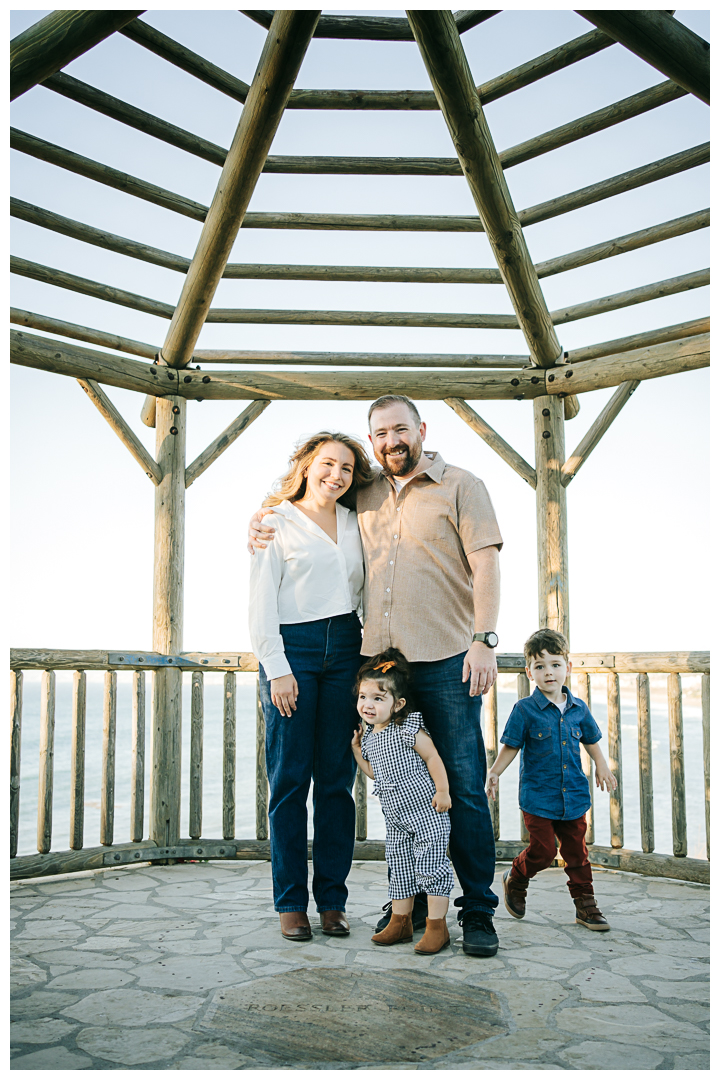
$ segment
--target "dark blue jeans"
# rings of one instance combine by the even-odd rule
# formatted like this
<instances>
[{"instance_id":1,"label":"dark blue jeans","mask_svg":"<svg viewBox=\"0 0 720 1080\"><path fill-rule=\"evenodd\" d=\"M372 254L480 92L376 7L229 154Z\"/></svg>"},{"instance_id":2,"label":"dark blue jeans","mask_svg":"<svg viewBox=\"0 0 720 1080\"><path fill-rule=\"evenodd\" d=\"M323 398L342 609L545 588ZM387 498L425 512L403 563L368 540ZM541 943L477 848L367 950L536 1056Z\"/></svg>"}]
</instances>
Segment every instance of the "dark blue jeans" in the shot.
<instances>
[{"instance_id":1,"label":"dark blue jeans","mask_svg":"<svg viewBox=\"0 0 720 1080\"><path fill-rule=\"evenodd\" d=\"M486 755L480 720L482 696L469 696L470 681L462 683L463 653L435 662L416 662L412 664L414 703L421 712L447 771L452 805L451 812L450 857L464 894L454 902L463 911L478 910L492 914L499 900L491 888L495 867L495 841L485 788L486 772Z\"/></svg>"},{"instance_id":2,"label":"dark blue jeans","mask_svg":"<svg viewBox=\"0 0 720 1080\"><path fill-rule=\"evenodd\" d=\"M274 903L278 912L308 910L307 800L311 778L313 782L313 873L312 890L318 911L345 910L347 897L346 878L350 870L354 851L355 809L352 791L356 769L351 747L352 734L359 722L352 688L360 663L361 629L356 613L306 623L281 625L280 629L289 663L298 685L297 709L290 718L282 716L271 702L270 685L261 665L259 671L260 692L266 727L266 758L270 791L269 816Z\"/></svg>"}]
</instances>

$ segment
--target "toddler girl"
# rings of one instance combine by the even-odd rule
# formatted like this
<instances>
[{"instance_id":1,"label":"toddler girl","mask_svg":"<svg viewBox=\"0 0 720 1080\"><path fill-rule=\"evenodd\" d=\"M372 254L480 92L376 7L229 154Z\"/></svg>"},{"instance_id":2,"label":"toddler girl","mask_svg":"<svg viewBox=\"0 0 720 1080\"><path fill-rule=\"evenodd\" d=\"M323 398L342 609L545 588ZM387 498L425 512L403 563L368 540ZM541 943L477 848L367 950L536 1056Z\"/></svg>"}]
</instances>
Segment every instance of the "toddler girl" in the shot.
<instances>
[{"instance_id":1,"label":"toddler girl","mask_svg":"<svg viewBox=\"0 0 720 1080\"><path fill-rule=\"evenodd\" d=\"M450 939L445 918L453 882L452 868L447 855L450 826L448 811L451 806L446 770L418 712L410 712L410 669L408 661L398 650L391 648L364 662L358 673L355 686L358 697L358 711L367 726L364 736L360 724L352 740L352 750L358 765L375 783L374 794L379 795L386 824L386 857L389 869L389 896L392 901L392 917L386 928L372 937L374 944L384 946L411 941L413 936L412 913L415 894L424 890L429 895L425 935L415 947L417 953L435 953L448 946Z\"/></svg>"}]
</instances>

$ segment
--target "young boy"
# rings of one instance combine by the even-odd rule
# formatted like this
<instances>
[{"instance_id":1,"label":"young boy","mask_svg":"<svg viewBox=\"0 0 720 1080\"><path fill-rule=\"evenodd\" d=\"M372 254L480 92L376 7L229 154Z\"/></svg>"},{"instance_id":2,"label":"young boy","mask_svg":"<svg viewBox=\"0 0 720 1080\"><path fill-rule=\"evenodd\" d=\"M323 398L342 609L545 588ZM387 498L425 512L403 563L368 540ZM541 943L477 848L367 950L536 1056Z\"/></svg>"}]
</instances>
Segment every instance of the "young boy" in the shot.
<instances>
[{"instance_id":1,"label":"young boy","mask_svg":"<svg viewBox=\"0 0 720 1080\"><path fill-rule=\"evenodd\" d=\"M525 916L528 881L551 864L556 855L556 835L568 879L568 887L576 908L576 922L594 931L608 931L610 927L597 906L594 895L591 868L585 843L586 823L585 813L591 805L588 781L582 770L580 744L584 744L595 765L596 786L613 791L618 785L599 747L601 732L585 704L573 695L563 684L572 667L567 639L555 630L543 629L532 635L524 645L526 675L537 684L531 696L516 703L505 727L500 752L487 778L487 795L495 800L500 776L521 749L520 778L520 805L531 842L514 860L511 867L503 876L504 902L509 913L519 920Z\"/></svg>"}]
</instances>

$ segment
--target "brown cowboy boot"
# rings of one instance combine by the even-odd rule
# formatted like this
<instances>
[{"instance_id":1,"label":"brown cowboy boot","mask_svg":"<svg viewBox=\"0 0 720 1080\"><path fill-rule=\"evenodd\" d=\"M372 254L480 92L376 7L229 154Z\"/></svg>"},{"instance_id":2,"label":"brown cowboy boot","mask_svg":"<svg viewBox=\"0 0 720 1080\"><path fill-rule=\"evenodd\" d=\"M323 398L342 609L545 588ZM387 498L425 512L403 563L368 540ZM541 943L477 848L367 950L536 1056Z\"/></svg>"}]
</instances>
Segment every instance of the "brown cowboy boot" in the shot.
<instances>
[{"instance_id":1,"label":"brown cowboy boot","mask_svg":"<svg viewBox=\"0 0 720 1080\"><path fill-rule=\"evenodd\" d=\"M373 935L371 939L375 945L386 946L408 942L412 940L413 934L412 918L411 914L401 915L393 913L389 923L385 929L380 932Z\"/></svg>"},{"instance_id":2,"label":"brown cowboy boot","mask_svg":"<svg viewBox=\"0 0 720 1080\"><path fill-rule=\"evenodd\" d=\"M426 930L421 940L414 948L415 953L428 954L436 953L447 947L450 943L450 937L446 922L446 918L444 917L437 919L426 918Z\"/></svg>"},{"instance_id":3,"label":"brown cowboy boot","mask_svg":"<svg viewBox=\"0 0 720 1080\"><path fill-rule=\"evenodd\" d=\"M609 931L610 927L607 921L603 916L597 905L597 904L593 893L581 895L573 900L576 908L576 923L580 924L593 931Z\"/></svg>"},{"instance_id":4,"label":"brown cowboy boot","mask_svg":"<svg viewBox=\"0 0 720 1080\"><path fill-rule=\"evenodd\" d=\"M523 919L526 913L526 906L527 882L523 883L512 875L512 867L503 874L502 882L503 884L505 907L512 916L517 919Z\"/></svg>"}]
</instances>

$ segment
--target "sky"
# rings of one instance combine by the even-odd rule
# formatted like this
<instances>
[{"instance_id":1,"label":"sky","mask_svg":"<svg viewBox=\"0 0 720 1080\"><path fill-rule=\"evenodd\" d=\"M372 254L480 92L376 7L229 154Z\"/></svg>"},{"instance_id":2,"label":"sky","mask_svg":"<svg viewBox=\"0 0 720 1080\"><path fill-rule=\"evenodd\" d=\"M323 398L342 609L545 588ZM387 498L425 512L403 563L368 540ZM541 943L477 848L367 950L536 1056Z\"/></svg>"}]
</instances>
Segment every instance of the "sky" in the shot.
<instances>
[{"instance_id":1,"label":"sky","mask_svg":"<svg viewBox=\"0 0 720 1080\"><path fill-rule=\"evenodd\" d=\"M72 378L13 366L11 370L12 553L10 638L14 647L148 649L152 627L153 486ZM568 489L571 643L575 652L705 649L711 635L706 570L711 557L708 503L709 375L708 369L643 382ZM367 402L276 402L187 491L185 650L248 651L246 527L248 519L284 468L296 438L331 427L365 437ZM484 478L504 534L499 652L516 652L537 625L535 493L442 402L421 402L429 449ZM516 209L520 209L699 144L708 138L708 109L690 95L505 172ZM220 169L37 86L14 102L13 126L209 205ZM242 106L117 34L68 66L67 73L220 145L229 147ZM485 235L240 230L230 261L437 266L494 266ZM663 81L663 75L618 45L485 107L499 151ZM472 214L476 211L464 178L290 176L261 176L249 210L370 213ZM202 225L20 154L12 153L11 194L68 217L190 257ZM220 283L215 306L512 313L502 286L234 281ZM452 144L440 112L291 112L283 116L271 154L398 156L453 156ZM198 347L385 352L527 352L520 331L216 325L204 327ZM524 230L535 263L709 206L707 165ZM705 268L709 258L707 229L541 281L550 310ZM296 87L429 90L429 81L415 44L316 40L309 47ZM182 276L12 220L12 254L174 304L182 288ZM475 82L481 83L593 28L574 11L508 10L462 35ZM250 83L266 32L234 9L201 11L154 9L143 20ZM162 345L167 321L15 276L11 278L11 303L16 307ZM566 350L708 315L710 290L703 288L561 326L557 334ZM470 402L530 463L534 460L532 406L528 402ZM188 408L188 463L243 409L244 402L191 402ZM580 415L565 425L569 455L614 391L582 394ZM104 389L151 453L155 434L138 420L142 396L115 388ZM680 10L675 17L708 40L709 11ZM47 10L21 10L11 13L12 37L47 14Z\"/></svg>"}]
</instances>

